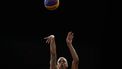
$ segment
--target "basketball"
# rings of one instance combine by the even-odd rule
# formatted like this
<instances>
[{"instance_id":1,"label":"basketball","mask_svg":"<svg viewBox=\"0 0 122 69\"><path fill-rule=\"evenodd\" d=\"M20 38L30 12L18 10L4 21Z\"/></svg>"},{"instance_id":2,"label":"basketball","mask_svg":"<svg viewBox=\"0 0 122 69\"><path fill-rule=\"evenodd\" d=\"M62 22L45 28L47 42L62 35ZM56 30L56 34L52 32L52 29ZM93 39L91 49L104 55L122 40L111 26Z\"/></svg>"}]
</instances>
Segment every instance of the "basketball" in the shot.
<instances>
[{"instance_id":1,"label":"basketball","mask_svg":"<svg viewBox=\"0 0 122 69\"><path fill-rule=\"evenodd\" d=\"M56 10L59 6L59 0L44 0L44 4L47 10Z\"/></svg>"}]
</instances>

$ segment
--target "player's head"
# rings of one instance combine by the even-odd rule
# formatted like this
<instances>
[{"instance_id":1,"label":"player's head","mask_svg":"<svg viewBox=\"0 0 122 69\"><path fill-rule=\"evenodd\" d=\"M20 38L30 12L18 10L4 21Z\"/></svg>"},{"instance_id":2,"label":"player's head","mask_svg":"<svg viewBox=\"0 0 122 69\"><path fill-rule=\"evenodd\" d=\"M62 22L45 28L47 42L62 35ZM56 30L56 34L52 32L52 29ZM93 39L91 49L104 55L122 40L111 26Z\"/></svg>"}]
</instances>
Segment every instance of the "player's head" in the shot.
<instances>
[{"instance_id":1,"label":"player's head","mask_svg":"<svg viewBox=\"0 0 122 69\"><path fill-rule=\"evenodd\" d=\"M64 57L60 57L57 62L57 65L59 69L66 69L68 67L68 63L66 59Z\"/></svg>"}]
</instances>

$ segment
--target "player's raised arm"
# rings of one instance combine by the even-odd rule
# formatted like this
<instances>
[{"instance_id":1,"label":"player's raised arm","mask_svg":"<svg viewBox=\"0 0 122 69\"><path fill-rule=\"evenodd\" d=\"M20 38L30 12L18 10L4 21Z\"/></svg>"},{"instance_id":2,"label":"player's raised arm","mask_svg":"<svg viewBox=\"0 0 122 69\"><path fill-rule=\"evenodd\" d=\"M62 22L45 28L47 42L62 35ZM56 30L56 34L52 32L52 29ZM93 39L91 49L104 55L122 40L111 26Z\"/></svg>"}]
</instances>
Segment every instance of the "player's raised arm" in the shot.
<instances>
[{"instance_id":1,"label":"player's raised arm","mask_svg":"<svg viewBox=\"0 0 122 69\"><path fill-rule=\"evenodd\" d=\"M67 39L66 37L66 42L71 54L73 59L72 64L72 68L70 69L78 69L79 59L79 58L74 48L73 47L72 43L73 37L74 37L72 32L68 32Z\"/></svg>"},{"instance_id":2,"label":"player's raised arm","mask_svg":"<svg viewBox=\"0 0 122 69\"><path fill-rule=\"evenodd\" d=\"M46 43L50 44L50 69L57 69L56 63L57 59L56 50L55 37L54 35L51 35L43 39L47 39L46 42Z\"/></svg>"}]
</instances>

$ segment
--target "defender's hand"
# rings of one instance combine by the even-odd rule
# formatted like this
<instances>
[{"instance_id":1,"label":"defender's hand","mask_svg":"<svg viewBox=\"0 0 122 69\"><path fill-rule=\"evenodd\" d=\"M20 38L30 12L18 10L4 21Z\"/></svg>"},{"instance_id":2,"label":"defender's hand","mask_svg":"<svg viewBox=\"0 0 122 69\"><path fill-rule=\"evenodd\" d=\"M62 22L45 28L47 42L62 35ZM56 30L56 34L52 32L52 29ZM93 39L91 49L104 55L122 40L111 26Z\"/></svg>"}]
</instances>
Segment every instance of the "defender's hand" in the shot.
<instances>
[{"instance_id":1,"label":"defender's hand","mask_svg":"<svg viewBox=\"0 0 122 69\"><path fill-rule=\"evenodd\" d=\"M66 40L67 44L72 44L73 37L74 37L72 32L68 32L68 34Z\"/></svg>"}]
</instances>

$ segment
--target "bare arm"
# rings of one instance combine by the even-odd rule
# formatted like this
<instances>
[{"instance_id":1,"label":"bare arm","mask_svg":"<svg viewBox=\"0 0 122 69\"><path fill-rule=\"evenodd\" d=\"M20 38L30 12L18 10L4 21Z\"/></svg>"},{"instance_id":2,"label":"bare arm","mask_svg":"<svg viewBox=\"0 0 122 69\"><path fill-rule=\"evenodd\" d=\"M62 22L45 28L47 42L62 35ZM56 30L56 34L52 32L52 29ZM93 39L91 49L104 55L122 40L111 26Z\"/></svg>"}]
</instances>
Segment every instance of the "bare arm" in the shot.
<instances>
[{"instance_id":1,"label":"bare arm","mask_svg":"<svg viewBox=\"0 0 122 69\"><path fill-rule=\"evenodd\" d=\"M72 64L72 68L70 69L78 69L79 59L79 58L74 48L73 49L72 41L73 37L73 33L71 32L69 32L66 39L66 42L71 54L73 59Z\"/></svg>"},{"instance_id":2,"label":"bare arm","mask_svg":"<svg viewBox=\"0 0 122 69\"><path fill-rule=\"evenodd\" d=\"M45 38L46 39L47 39L46 43L50 43L50 69L57 69L56 66L57 55L56 54L56 48L55 39L54 35L51 35Z\"/></svg>"}]
</instances>

